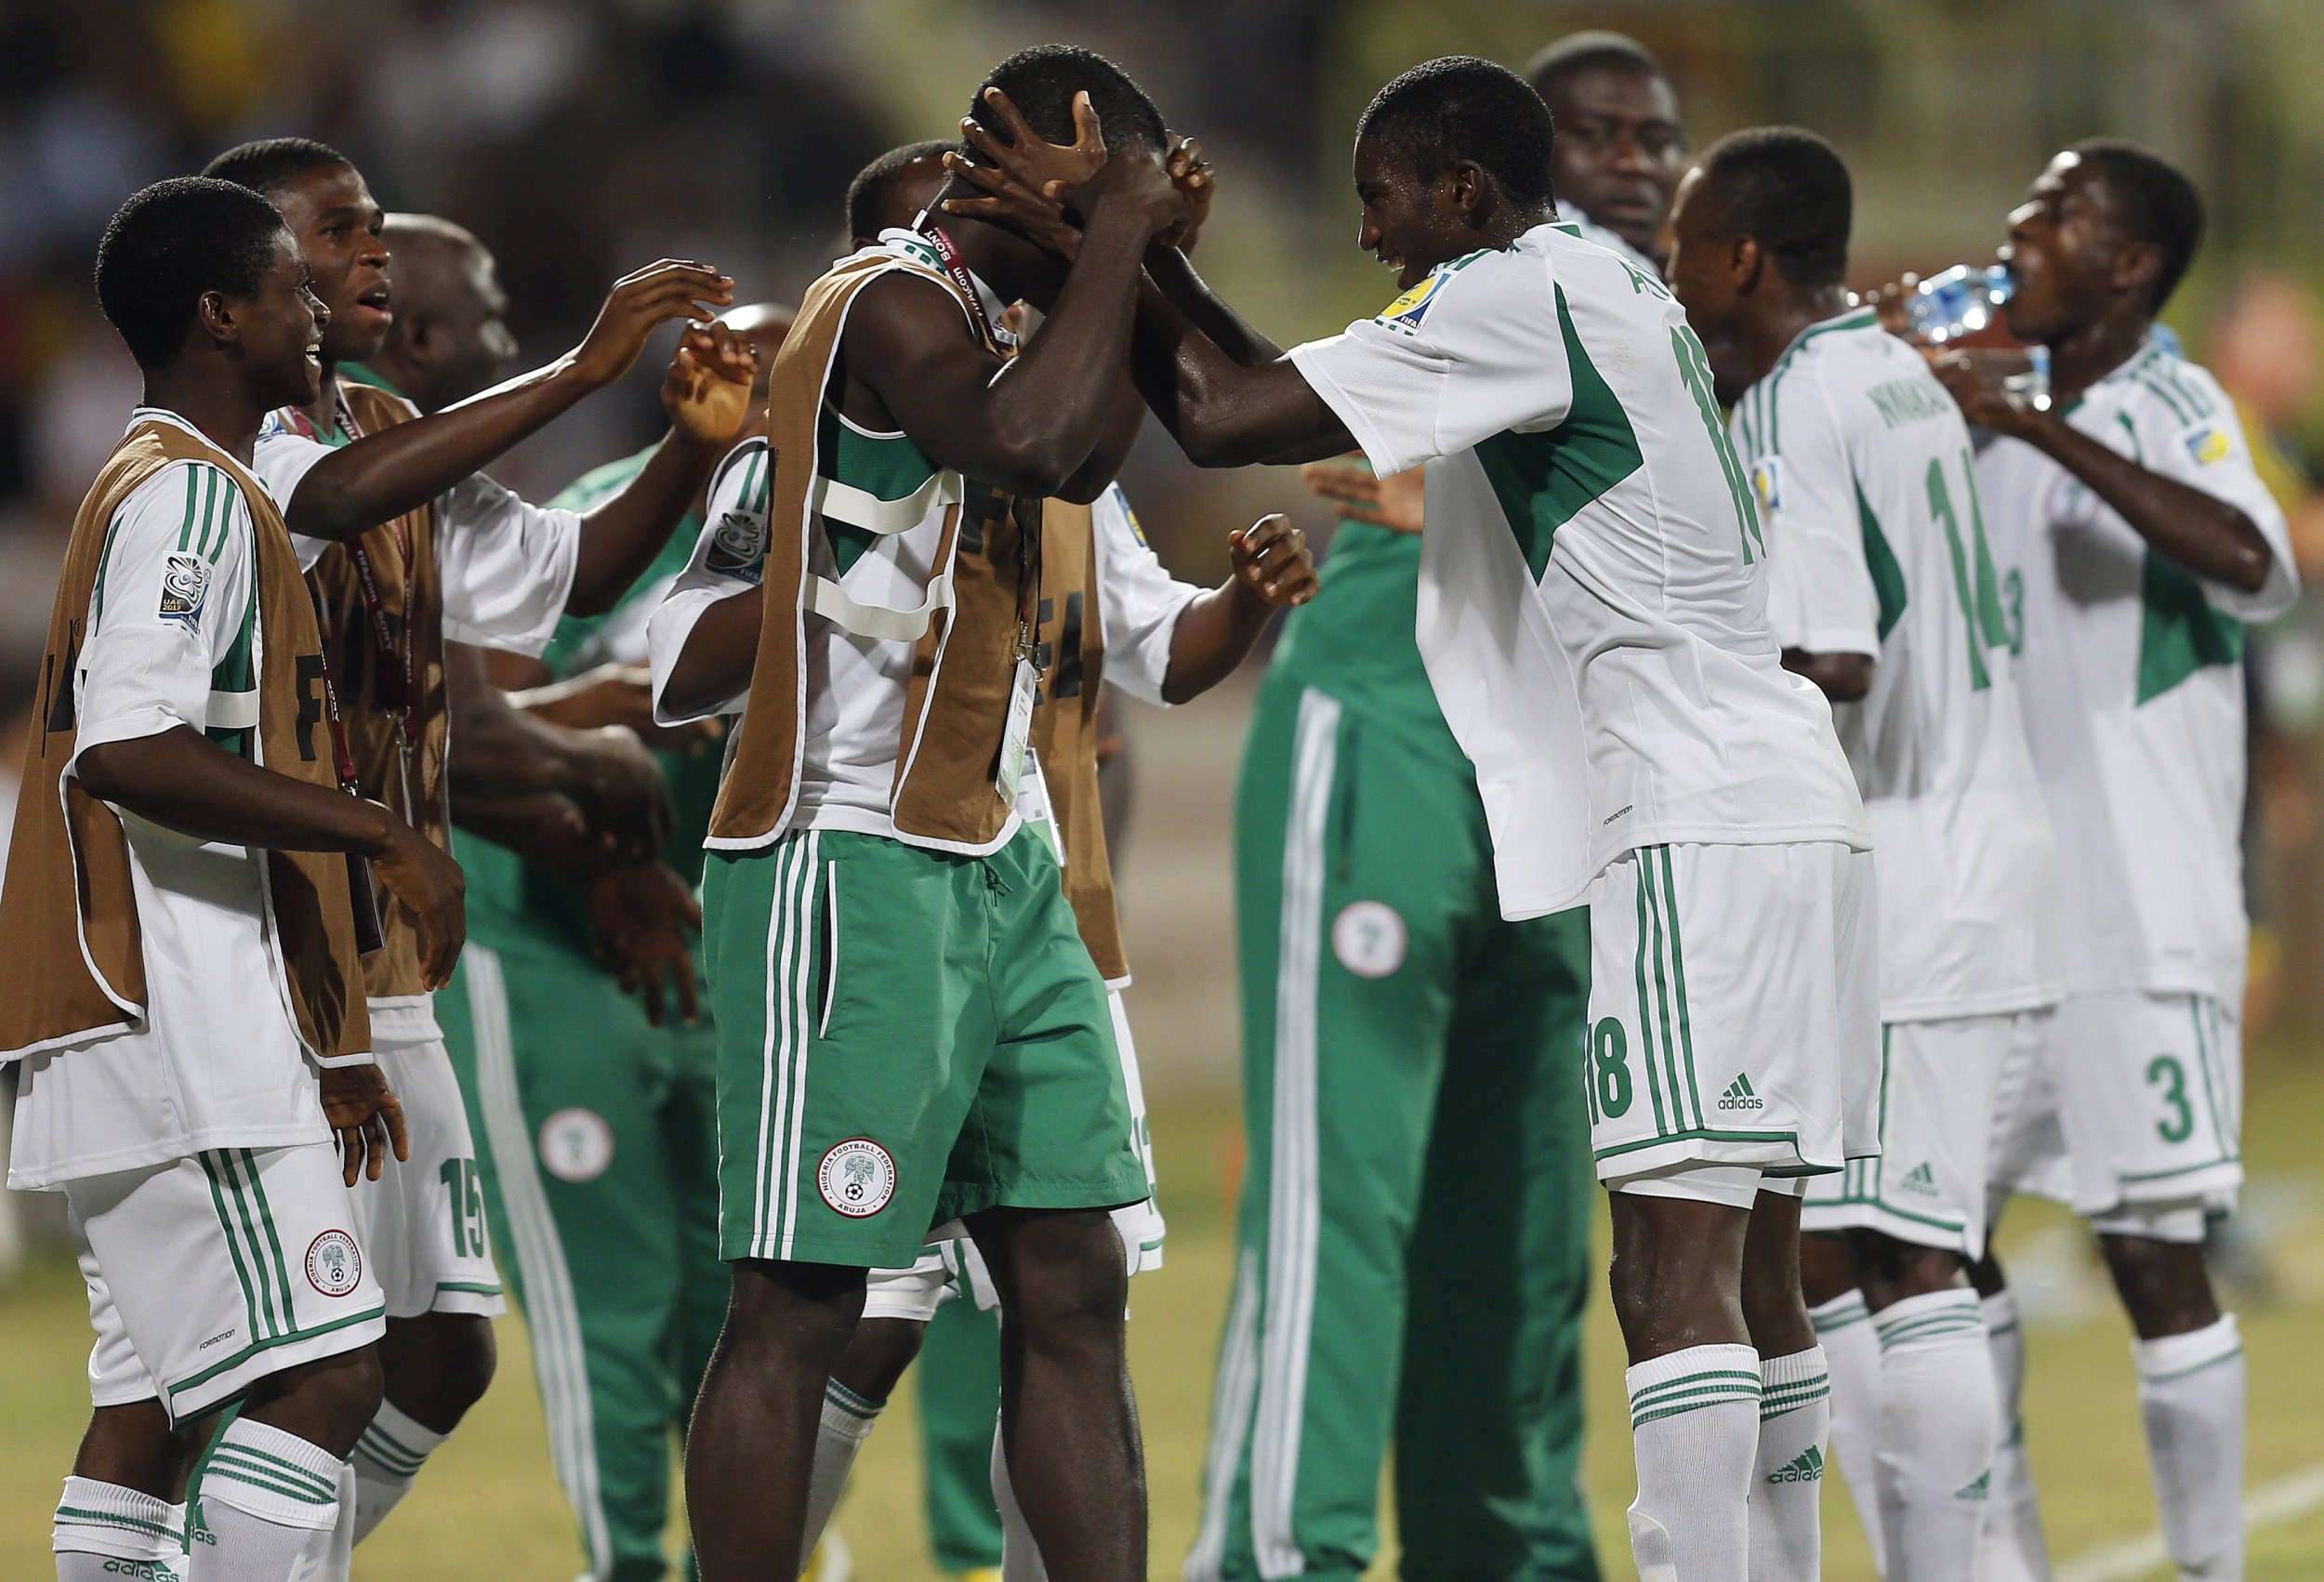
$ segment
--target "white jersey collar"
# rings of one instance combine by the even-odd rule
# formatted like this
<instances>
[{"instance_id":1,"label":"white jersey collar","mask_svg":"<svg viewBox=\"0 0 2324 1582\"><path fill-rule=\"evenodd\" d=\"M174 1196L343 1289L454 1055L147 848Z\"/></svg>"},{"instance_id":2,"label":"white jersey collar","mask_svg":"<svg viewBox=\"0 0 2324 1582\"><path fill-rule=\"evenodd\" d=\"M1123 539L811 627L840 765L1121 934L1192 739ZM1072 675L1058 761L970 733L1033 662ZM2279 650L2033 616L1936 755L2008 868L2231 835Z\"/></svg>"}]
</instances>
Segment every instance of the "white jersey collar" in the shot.
<instances>
[{"instance_id":1,"label":"white jersey collar","mask_svg":"<svg viewBox=\"0 0 2324 1582\"><path fill-rule=\"evenodd\" d=\"M157 421L178 428L232 462L234 458L214 441L180 415L167 409L140 404L133 409L124 431L125 437L148 421Z\"/></svg>"}]
</instances>

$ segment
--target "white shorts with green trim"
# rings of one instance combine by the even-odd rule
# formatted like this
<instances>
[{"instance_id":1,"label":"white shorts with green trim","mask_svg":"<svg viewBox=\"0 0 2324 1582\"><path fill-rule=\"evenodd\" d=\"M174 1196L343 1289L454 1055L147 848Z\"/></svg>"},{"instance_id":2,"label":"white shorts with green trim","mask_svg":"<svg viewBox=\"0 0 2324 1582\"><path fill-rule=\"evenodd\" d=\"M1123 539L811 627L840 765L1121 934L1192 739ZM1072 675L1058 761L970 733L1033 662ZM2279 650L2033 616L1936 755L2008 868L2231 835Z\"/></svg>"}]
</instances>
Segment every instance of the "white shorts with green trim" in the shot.
<instances>
[{"instance_id":1,"label":"white shorts with green trim","mask_svg":"<svg viewBox=\"0 0 2324 1582\"><path fill-rule=\"evenodd\" d=\"M100 1406L158 1397L174 1422L187 1420L236 1399L262 1377L370 1344L384 1332L385 1302L363 1251L352 1204L333 1143L319 1142L268 1150L218 1149L157 1167L74 1180L63 1185L99 1340L90 1360L92 1395Z\"/></svg>"},{"instance_id":2,"label":"white shorts with green trim","mask_svg":"<svg viewBox=\"0 0 2324 1582\"><path fill-rule=\"evenodd\" d=\"M1883 1025L1880 1111L1881 1154L1850 1162L1841 1173L1810 1180L1802 1211L1802 1229L1822 1233L1866 1228L1908 1243L1958 1252L1972 1261L1983 1256L1987 1230L1988 1163L1998 1090L2019 1018L2002 1014L1895 1023Z\"/></svg>"},{"instance_id":3,"label":"white shorts with green trim","mask_svg":"<svg viewBox=\"0 0 2324 1582\"><path fill-rule=\"evenodd\" d=\"M1591 1027L1584 1062L1592 1148L1599 1178L1612 1186L1644 1174L1669 1181L1676 1166L1749 1167L1773 1179L1837 1171L1847 1159L1876 1154L1880 1033L1871 855L1831 842L1759 845L1677 845L1639 848L1608 865L1590 888L1591 954Z\"/></svg>"},{"instance_id":4,"label":"white shorts with green trim","mask_svg":"<svg viewBox=\"0 0 2324 1582\"><path fill-rule=\"evenodd\" d=\"M407 1045L380 1044L376 1058L403 1107L411 1157L402 1162L390 1157L378 1180L359 1180L353 1191L364 1246L371 1257L392 1319L410 1318L434 1311L499 1316L507 1308L490 1245L485 1206L466 1108L445 1045L438 1037Z\"/></svg>"},{"instance_id":5,"label":"white shorts with green trim","mask_svg":"<svg viewBox=\"0 0 2324 1582\"><path fill-rule=\"evenodd\" d=\"M2088 1217L2133 1206L2190 1205L2216 1214L2233 1208L2241 1181L2242 1056L2238 1009L2214 996L2177 992L2117 991L2072 995L2048 1013L2030 1016L2005 1087L1992 1176L1997 1184L2057 1197Z\"/></svg>"}]
</instances>

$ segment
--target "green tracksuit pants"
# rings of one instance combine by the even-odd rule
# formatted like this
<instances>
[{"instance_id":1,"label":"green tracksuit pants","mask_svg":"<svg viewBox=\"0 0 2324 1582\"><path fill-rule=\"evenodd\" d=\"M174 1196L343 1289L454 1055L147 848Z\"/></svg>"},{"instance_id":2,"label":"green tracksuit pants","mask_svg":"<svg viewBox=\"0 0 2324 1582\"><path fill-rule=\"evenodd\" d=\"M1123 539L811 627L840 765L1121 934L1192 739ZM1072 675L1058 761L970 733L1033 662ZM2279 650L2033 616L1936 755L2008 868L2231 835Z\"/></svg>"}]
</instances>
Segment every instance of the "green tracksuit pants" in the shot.
<instances>
[{"instance_id":1,"label":"green tracksuit pants","mask_svg":"<svg viewBox=\"0 0 2324 1582\"><path fill-rule=\"evenodd\" d=\"M654 1029L611 979L564 944L525 933L495 932L495 949L470 939L455 980L435 1005L467 1098L502 1273L527 1319L556 1472L579 1522L592 1577L610 1582L663 1578L672 1437L682 1430L722 1319L730 1279L717 1243L714 1035L708 1027Z\"/></svg>"},{"instance_id":2,"label":"green tracksuit pants","mask_svg":"<svg viewBox=\"0 0 2324 1582\"><path fill-rule=\"evenodd\" d=\"M1393 1444L1402 1575L1426 1582L1593 1579L1598 1575L1577 1475L1581 1435L1578 1329L1591 1284L1587 1249L1591 1185L1580 1063L1589 961L1584 910L1512 925L1499 917L1487 831L1471 773L1449 739L1368 718L1278 666L1264 685L1239 786L1236 837L1248 1166L1240 1204L1237 1266L1215 1394L1203 1523L1187 1578L1357 1578L1376 1555L1381 1459Z\"/></svg>"}]
</instances>

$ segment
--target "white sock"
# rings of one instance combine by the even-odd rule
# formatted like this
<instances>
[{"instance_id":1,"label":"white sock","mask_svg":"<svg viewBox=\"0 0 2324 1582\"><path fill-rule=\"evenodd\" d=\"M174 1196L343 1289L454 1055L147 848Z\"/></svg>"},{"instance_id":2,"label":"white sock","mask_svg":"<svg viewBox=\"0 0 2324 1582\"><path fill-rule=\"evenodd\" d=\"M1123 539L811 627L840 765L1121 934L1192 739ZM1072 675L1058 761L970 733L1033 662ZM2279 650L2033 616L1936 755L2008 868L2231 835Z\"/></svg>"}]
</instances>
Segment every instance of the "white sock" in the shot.
<instances>
[{"instance_id":1,"label":"white sock","mask_svg":"<svg viewBox=\"0 0 2324 1582\"><path fill-rule=\"evenodd\" d=\"M1885 1551L1879 1510L1874 1457L1879 1430L1879 1345L1861 1291L1853 1290L1810 1310L1810 1315L1830 1375L1830 1453L1839 1465L1879 1575L1886 1575Z\"/></svg>"},{"instance_id":2,"label":"white sock","mask_svg":"<svg viewBox=\"0 0 2324 1582\"><path fill-rule=\"evenodd\" d=\"M1015 1495L1007 1466L1003 1438L997 1423L991 1460L991 1483L1003 1529L1002 1582L1047 1582L1046 1567Z\"/></svg>"},{"instance_id":3,"label":"white sock","mask_svg":"<svg viewBox=\"0 0 2324 1582\"><path fill-rule=\"evenodd\" d=\"M1760 1361L1763 1391L1749 1516L1749 1572L1750 1582L1814 1582L1820 1575L1820 1493L1827 1467L1824 1448L1830 1430L1830 1383L1825 1353L1819 1346L1799 1353Z\"/></svg>"},{"instance_id":4,"label":"white sock","mask_svg":"<svg viewBox=\"0 0 2324 1582\"><path fill-rule=\"evenodd\" d=\"M2051 1574L2037 1496L2026 1447L2021 1404L2025 1365L2024 1340L2012 1294L2005 1289L1983 1299L1988 1351L1997 1391L1997 1418L2001 1436L1994 1458L1986 1523L1981 1538L1978 1575L1982 1582L2050 1582Z\"/></svg>"},{"instance_id":5,"label":"white sock","mask_svg":"<svg viewBox=\"0 0 2324 1582\"><path fill-rule=\"evenodd\" d=\"M860 1448L885 1404L870 1402L834 1379L826 1380L825 1402L821 1411L812 1472L804 1536L800 1550L802 1564L812 1555L837 1507Z\"/></svg>"},{"instance_id":6,"label":"white sock","mask_svg":"<svg viewBox=\"0 0 2324 1582\"><path fill-rule=\"evenodd\" d=\"M212 1542L197 1547L191 1574L199 1582L291 1582L316 1575L330 1560L333 1535L342 1504L344 1463L323 1447L244 1416L226 1427L212 1454L203 1482L204 1516Z\"/></svg>"},{"instance_id":7,"label":"white sock","mask_svg":"<svg viewBox=\"0 0 2324 1582\"><path fill-rule=\"evenodd\" d=\"M1760 1370L1758 1355L1749 1345L1722 1344L1687 1348L1628 1368L1625 1377L1631 1415L1639 1491L1629 1511L1630 1536L1642 1582L1746 1582L1751 1470L1759 1441Z\"/></svg>"},{"instance_id":8,"label":"white sock","mask_svg":"<svg viewBox=\"0 0 2324 1582\"><path fill-rule=\"evenodd\" d=\"M1890 1582L1970 1582L1975 1575L1978 1541L1989 1497L1990 1468L1999 1438L1996 1392L1979 1299L1973 1289L1962 1287L1907 1298L1873 1317L1880 1342L1882 1423L1876 1464Z\"/></svg>"},{"instance_id":9,"label":"white sock","mask_svg":"<svg viewBox=\"0 0 2324 1582\"><path fill-rule=\"evenodd\" d=\"M2229 1313L2206 1328L2133 1344L2139 1380L2138 1395L2165 1542L2185 1582L2238 1582L2243 1574L2244 1540L2241 1503L2244 1456L2245 1366L2236 1319Z\"/></svg>"},{"instance_id":10,"label":"white sock","mask_svg":"<svg viewBox=\"0 0 2324 1582\"><path fill-rule=\"evenodd\" d=\"M426 1428L384 1400L370 1425L365 1428L351 1456L357 1495L352 1533L352 1542L360 1545L411 1489L425 1460L447 1437Z\"/></svg>"},{"instance_id":11,"label":"white sock","mask_svg":"<svg viewBox=\"0 0 2324 1582\"><path fill-rule=\"evenodd\" d=\"M155 1567L155 1575L184 1575L184 1509L140 1491L94 1479L68 1476L54 1518L52 1539L59 1582L121 1582L121 1562L139 1562Z\"/></svg>"}]
</instances>

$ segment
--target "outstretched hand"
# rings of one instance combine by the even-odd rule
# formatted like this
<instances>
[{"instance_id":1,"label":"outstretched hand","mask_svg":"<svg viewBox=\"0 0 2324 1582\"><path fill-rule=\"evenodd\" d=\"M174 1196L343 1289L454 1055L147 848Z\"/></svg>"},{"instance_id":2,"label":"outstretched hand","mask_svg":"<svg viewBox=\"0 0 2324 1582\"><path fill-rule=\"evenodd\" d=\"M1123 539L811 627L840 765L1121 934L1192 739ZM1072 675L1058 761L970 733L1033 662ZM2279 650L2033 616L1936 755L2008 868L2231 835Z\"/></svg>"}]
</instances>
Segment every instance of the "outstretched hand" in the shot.
<instances>
[{"instance_id":1,"label":"outstretched hand","mask_svg":"<svg viewBox=\"0 0 2324 1582\"><path fill-rule=\"evenodd\" d=\"M731 305L733 296L733 281L705 263L665 259L623 278L613 287L591 330L572 355L572 365L593 389L608 386L624 376L637 361L651 333L664 322L680 317L705 323L715 319L715 310Z\"/></svg>"},{"instance_id":2,"label":"outstretched hand","mask_svg":"<svg viewBox=\"0 0 2324 1582\"><path fill-rule=\"evenodd\" d=\"M706 444L727 445L737 437L747 421L758 359L757 349L721 322L689 328L682 336L666 373L661 398L675 428L686 438Z\"/></svg>"}]
</instances>

